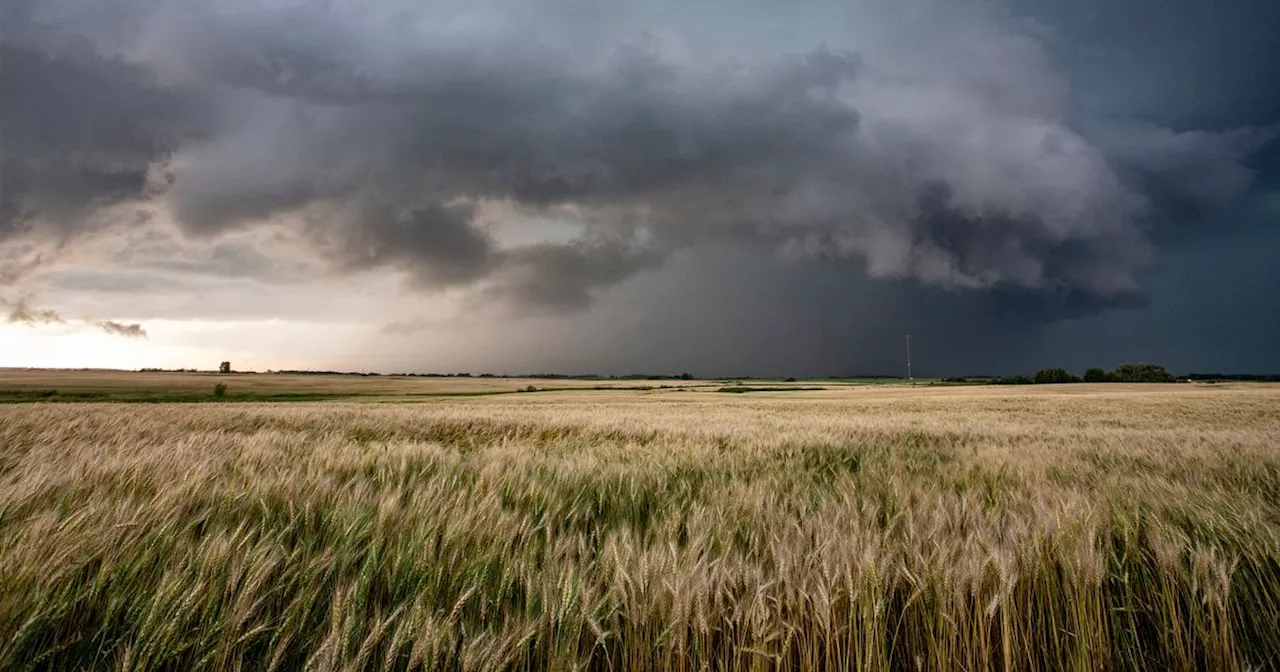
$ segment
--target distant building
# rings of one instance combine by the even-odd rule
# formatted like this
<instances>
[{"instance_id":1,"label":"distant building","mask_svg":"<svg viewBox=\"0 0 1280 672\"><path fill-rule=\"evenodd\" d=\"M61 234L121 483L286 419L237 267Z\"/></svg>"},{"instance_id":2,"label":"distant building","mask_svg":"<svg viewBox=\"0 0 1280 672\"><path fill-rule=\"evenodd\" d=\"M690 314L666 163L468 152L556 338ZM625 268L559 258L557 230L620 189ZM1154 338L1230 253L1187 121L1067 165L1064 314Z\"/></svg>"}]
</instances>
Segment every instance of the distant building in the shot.
<instances>
[{"instance_id":1,"label":"distant building","mask_svg":"<svg viewBox=\"0 0 1280 672\"><path fill-rule=\"evenodd\" d=\"M232 372L231 365L230 361L225 361L220 363L219 372L222 374L228 374Z\"/></svg>"}]
</instances>

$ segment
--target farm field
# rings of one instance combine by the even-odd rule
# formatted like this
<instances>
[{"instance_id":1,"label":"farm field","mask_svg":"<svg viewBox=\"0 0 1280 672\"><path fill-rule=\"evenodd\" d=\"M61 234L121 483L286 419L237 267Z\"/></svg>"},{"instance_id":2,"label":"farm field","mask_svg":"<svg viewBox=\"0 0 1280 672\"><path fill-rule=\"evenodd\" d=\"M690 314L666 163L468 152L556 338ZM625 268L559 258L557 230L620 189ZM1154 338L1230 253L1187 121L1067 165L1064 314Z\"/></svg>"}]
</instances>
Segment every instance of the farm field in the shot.
<instances>
[{"instance_id":1,"label":"farm field","mask_svg":"<svg viewBox=\"0 0 1280 672\"><path fill-rule=\"evenodd\" d=\"M245 401L348 400L450 396L471 396L512 393L529 386L558 389L629 388L645 387L709 385L706 381L545 378L383 376L239 373L227 375L210 372L144 372L97 370L0 369L0 401L27 401L47 399L53 401L210 401L215 386L221 383L228 387L226 401Z\"/></svg>"},{"instance_id":2,"label":"farm field","mask_svg":"<svg viewBox=\"0 0 1280 672\"><path fill-rule=\"evenodd\" d=\"M719 382L363 378L231 376L230 387L251 379L284 394L309 386L352 399L267 403L17 403L0 406L0 669L593 669L605 670L928 669L1277 669L1280 657L1280 385L909 386L820 383L821 388L722 394ZM11 370L0 376L0 389L168 389L205 390L226 377L196 374L31 373L25 381ZM539 387L617 387L463 396L453 392L512 391L530 383Z\"/></svg>"}]
</instances>

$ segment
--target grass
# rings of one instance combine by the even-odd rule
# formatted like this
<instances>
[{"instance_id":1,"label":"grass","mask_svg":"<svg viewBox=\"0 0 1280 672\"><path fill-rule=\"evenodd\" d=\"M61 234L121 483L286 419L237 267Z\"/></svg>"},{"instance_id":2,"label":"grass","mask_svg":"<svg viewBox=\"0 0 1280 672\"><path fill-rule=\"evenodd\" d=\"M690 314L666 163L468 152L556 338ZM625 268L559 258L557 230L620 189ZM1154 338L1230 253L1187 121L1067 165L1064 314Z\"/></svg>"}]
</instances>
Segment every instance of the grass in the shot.
<instances>
[{"instance_id":1,"label":"grass","mask_svg":"<svg viewBox=\"0 0 1280 672\"><path fill-rule=\"evenodd\" d=\"M380 400L390 396L386 393L345 391L341 392L317 392L229 391L219 395L213 387L208 391L181 389L116 388L103 390L60 390L56 389L14 390L0 389L0 404L41 402L50 403L191 403L214 402L266 402ZM398 396L413 399L489 396L526 391L522 390L494 390L490 391L451 391L406 393Z\"/></svg>"},{"instance_id":2,"label":"grass","mask_svg":"<svg viewBox=\"0 0 1280 672\"><path fill-rule=\"evenodd\" d=\"M182 403L219 402L315 401L351 398L358 395L347 393L302 392L248 392L217 394L213 388L205 392L181 389L177 390L166 390L117 388L106 390L70 390L48 389L14 390L0 389L0 403L28 403L32 402L63 403L107 402L114 403ZM456 394L493 394L489 393L451 393Z\"/></svg>"},{"instance_id":3,"label":"grass","mask_svg":"<svg viewBox=\"0 0 1280 672\"><path fill-rule=\"evenodd\" d=\"M782 386L763 387L761 386L726 386L716 390L716 392L737 394L755 392L783 392L806 391L821 391L826 388L818 387Z\"/></svg>"},{"instance_id":4,"label":"grass","mask_svg":"<svg viewBox=\"0 0 1280 672\"><path fill-rule=\"evenodd\" d=\"M448 386L440 386L444 390L409 392L394 394L387 391L350 389L342 391L289 392L251 389L247 391L228 392L226 387L219 393L217 386L206 391L183 388L35 389L0 389L0 404L43 402L41 403L173 403L327 401L352 401L425 400L434 398L477 397L518 393L551 392L624 391L674 390L687 391L706 385L682 386L650 386L538 387L530 385L524 388L480 390L448 390ZM726 388L717 390L723 392L778 391L811 391L825 388L791 387L772 388Z\"/></svg>"},{"instance_id":5,"label":"grass","mask_svg":"<svg viewBox=\"0 0 1280 672\"><path fill-rule=\"evenodd\" d=\"M853 387L775 396L668 390L605 390L430 399L430 403L20 404L0 408L0 669L581 669L752 670L775 669L1276 669L1280 663L1280 386L1073 386L1020 389L981 387Z\"/></svg>"}]
</instances>

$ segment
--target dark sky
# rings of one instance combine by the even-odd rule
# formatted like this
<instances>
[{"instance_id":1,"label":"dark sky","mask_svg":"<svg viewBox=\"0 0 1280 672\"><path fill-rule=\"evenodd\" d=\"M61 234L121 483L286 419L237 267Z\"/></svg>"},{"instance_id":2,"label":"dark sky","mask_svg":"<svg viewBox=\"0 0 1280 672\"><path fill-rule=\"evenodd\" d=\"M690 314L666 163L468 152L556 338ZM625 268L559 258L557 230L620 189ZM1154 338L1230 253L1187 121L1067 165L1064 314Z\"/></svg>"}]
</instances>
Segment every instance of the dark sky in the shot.
<instances>
[{"instance_id":1,"label":"dark sky","mask_svg":"<svg viewBox=\"0 0 1280 672\"><path fill-rule=\"evenodd\" d=\"M0 0L0 299L61 316L57 323L10 319L0 335L31 353L55 351L80 324L106 337L133 336L127 361L177 367L184 358L235 359L259 368L733 373L763 375L900 373L905 333L911 333L918 375L956 375L1159 360L1177 371L1280 371L1280 85L1280 2L972 0L597 3L583 0L355 1ZM12 348L0 365L59 363Z\"/></svg>"},{"instance_id":2,"label":"dark sky","mask_svg":"<svg viewBox=\"0 0 1280 672\"><path fill-rule=\"evenodd\" d=\"M1064 364L1081 367L1093 359L1116 361L1143 358L1165 362L1179 371L1280 371L1280 183L1280 149L1274 141L1249 157L1245 163L1256 175L1249 193L1194 222L1168 228L1188 235L1153 234L1161 244L1158 257L1142 278L1151 302L1141 310L1110 311L1093 319L1052 324L1042 347L1046 353L1065 353ZM1079 87L1082 107L1096 115L1132 115L1175 128L1226 129L1248 125L1273 126L1280 120L1280 43L1275 36L1275 26L1280 25L1280 2L1205 3L1186 0L1174 2L1089 0L1077 3L1033 2L1025 8L1060 28L1070 39L1060 50L1063 67Z\"/></svg>"}]
</instances>

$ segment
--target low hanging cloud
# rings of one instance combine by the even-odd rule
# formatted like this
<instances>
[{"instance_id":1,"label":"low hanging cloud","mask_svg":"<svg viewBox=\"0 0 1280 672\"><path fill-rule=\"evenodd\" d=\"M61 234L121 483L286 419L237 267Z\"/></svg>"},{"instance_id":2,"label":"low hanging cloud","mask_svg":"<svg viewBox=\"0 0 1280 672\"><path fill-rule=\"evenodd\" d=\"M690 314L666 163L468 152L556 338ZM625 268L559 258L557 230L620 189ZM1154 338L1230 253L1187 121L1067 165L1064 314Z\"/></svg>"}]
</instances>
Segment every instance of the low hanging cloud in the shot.
<instances>
[{"instance_id":1,"label":"low hanging cloud","mask_svg":"<svg viewBox=\"0 0 1280 672\"><path fill-rule=\"evenodd\" d=\"M0 307L6 310L6 321L11 324L23 324L31 326L50 324L67 324L67 320L63 318L59 312L52 309L43 309L32 307L26 298L20 298L13 302L0 297ZM130 324L109 320L95 320L88 323L110 335L132 338L147 339L147 333L142 325L136 323Z\"/></svg>"},{"instance_id":2,"label":"low hanging cloud","mask_svg":"<svg viewBox=\"0 0 1280 672\"><path fill-rule=\"evenodd\" d=\"M0 82L0 112L14 130L0 149L0 243L44 236L66 249L101 222L92 215L125 205L171 218L189 238L210 238L249 227L294 227L334 275L395 268L422 292L461 289L524 313L584 310L601 292L662 264L673 252L719 242L766 247L795 259L854 260L874 278L909 278L929 285L982 294L1037 321L1141 302L1140 275L1155 256L1162 232L1192 227L1203 212L1238 199L1253 180L1245 162L1276 130L1177 131L1132 119L1080 124L1069 83L1055 68L1040 31L985 2L864 2L842 43L793 48L767 44L744 47L722 37L714 22L692 11L655 21L620 6L586 8L566 1L436 3L407 10L389 2L209 3L174 0L124 2L107 15L94 3L32 0L7 11ZM484 214L498 209L566 219L581 232L573 241L547 239L512 243L486 224Z\"/></svg>"},{"instance_id":3,"label":"low hanging cloud","mask_svg":"<svg viewBox=\"0 0 1280 672\"><path fill-rule=\"evenodd\" d=\"M60 324L66 322L58 312L50 309L39 309L31 307L24 297L12 302L0 297L0 307L7 310L6 320L10 323L33 325L48 324Z\"/></svg>"},{"instance_id":4,"label":"low hanging cloud","mask_svg":"<svg viewBox=\"0 0 1280 672\"><path fill-rule=\"evenodd\" d=\"M108 334L128 338L147 339L147 333L140 323L126 324L109 320L99 320L92 324Z\"/></svg>"}]
</instances>

